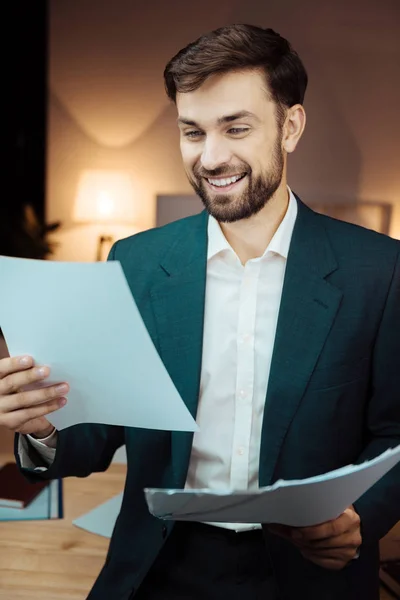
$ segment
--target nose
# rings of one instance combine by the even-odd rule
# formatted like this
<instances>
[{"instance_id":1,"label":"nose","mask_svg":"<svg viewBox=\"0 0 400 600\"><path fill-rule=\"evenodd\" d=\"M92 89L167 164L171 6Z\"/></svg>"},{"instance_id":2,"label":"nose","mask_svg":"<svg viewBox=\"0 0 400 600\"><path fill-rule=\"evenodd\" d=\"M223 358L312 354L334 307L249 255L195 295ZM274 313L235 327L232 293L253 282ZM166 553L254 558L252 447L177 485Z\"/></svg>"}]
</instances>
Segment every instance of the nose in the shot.
<instances>
[{"instance_id":1,"label":"nose","mask_svg":"<svg viewBox=\"0 0 400 600\"><path fill-rule=\"evenodd\" d=\"M215 169L224 164L229 164L231 158L231 154L227 144L224 140L208 137L205 141L201 157L201 163L204 169L210 171Z\"/></svg>"}]
</instances>

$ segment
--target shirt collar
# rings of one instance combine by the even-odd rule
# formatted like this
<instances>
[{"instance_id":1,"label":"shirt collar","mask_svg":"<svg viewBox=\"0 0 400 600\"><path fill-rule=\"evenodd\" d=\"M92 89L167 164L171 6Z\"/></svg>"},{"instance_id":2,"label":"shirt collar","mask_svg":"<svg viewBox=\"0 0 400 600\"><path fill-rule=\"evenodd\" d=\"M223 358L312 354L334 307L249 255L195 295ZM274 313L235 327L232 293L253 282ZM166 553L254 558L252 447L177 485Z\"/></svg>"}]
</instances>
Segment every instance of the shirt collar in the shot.
<instances>
[{"instance_id":1,"label":"shirt collar","mask_svg":"<svg viewBox=\"0 0 400 600\"><path fill-rule=\"evenodd\" d=\"M288 185L289 199L289 204L285 215L283 219L265 251L263 257L270 251L287 259L292 235L297 215L298 210L296 198ZM210 215L208 222L208 245L207 260L209 260L218 254L225 251L234 252L234 251L226 239L217 220Z\"/></svg>"}]
</instances>

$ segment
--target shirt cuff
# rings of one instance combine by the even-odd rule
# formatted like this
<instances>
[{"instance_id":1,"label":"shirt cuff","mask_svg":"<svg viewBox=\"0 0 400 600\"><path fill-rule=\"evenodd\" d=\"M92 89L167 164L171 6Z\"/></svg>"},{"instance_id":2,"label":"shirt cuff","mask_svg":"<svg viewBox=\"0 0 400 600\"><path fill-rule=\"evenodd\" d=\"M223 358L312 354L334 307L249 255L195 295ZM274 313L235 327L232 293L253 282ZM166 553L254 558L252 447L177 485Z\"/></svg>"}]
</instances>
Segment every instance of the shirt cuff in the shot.
<instances>
[{"instance_id":1,"label":"shirt cuff","mask_svg":"<svg viewBox=\"0 0 400 600\"><path fill-rule=\"evenodd\" d=\"M46 471L49 465L51 465L54 460L56 452L57 436L56 429L48 438L44 438L48 444L46 444L41 441L37 440L31 436L19 435L18 438L18 453L21 465L22 468L31 469L38 471ZM40 456L41 460L48 466L39 465L32 460L32 454L29 447L33 447ZM50 446L51 443L53 447Z\"/></svg>"},{"instance_id":2,"label":"shirt cuff","mask_svg":"<svg viewBox=\"0 0 400 600\"><path fill-rule=\"evenodd\" d=\"M58 429L54 428L51 434L43 438L38 439L28 434L27 433L27 437L32 444L35 448L39 448L44 446L50 448L54 448L55 450L57 443L57 430Z\"/></svg>"}]
</instances>

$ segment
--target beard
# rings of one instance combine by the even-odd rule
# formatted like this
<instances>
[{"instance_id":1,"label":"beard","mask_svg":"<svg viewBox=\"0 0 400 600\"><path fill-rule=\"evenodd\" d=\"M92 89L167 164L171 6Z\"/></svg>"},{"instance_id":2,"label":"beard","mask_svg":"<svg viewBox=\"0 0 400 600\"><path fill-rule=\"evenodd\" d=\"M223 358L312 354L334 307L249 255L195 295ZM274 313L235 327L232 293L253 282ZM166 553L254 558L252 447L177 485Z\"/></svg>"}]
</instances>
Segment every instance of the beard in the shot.
<instances>
[{"instance_id":1,"label":"beard","mask_svg":"<svg viewBox=\"0 0 400 600\"><path fill-rule=\"evenodd\" d=\"M189 176L189 181L195 192L201 199L207 212L219 222L230 223L249 218L261 211L278 189L282 180L284 165L284 159L281 144L281 136L278 135L274 147L268 171L257 176L253 175L251 167L244 162L234 167L223 166L207 172L200 167L194 167L193 172L194 177ZM215 194L208 188L204 178L227 177L238 173L246 174L247 184L245 189L241 193L236 192L224 194Z\"/></svg>"}]
</instances>

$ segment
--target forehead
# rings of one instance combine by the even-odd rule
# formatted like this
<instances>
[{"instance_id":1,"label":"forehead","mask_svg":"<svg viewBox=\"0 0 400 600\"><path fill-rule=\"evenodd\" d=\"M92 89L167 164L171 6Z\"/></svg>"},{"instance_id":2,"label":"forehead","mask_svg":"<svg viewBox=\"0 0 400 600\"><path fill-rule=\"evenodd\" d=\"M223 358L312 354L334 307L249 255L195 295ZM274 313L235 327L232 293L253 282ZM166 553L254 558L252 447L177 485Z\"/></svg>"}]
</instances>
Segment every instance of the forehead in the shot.
<instances>
[{"instance_id":1,"label":"forehead","mask_svg":"<svg viewBox=\"0 0 400 600\"><path fill-rule=\"evenodd\" d=\"M259 71L251 70L214 75L208 78L201 87L192 92L178 93L176 100L178 116L192 121L215 121L224 114L235 114L246 110L254 114L263 121L268 114L273 115L274 105L269 96L267 85L264 75Z\"/></svg>"}]
</instances>

